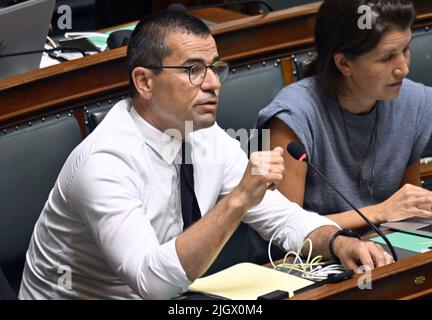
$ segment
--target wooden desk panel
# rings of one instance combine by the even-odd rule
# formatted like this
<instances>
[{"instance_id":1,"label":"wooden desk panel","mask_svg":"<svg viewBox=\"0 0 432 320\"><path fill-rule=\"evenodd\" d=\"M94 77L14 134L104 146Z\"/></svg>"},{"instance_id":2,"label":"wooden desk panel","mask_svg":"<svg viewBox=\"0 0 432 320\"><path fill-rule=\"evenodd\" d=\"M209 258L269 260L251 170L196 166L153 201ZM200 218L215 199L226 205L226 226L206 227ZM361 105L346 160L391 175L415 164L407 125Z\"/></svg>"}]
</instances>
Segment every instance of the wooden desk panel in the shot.
<instances>
[{"instance_id":1,"label":"wooden desk panel","mask_svg":"<svg viewBox=\"0 0 432 320\"><path fill-rule=\"evenodd\" d=\"M65 107L70 108L88 99L104 94L108 94L117 91L125 91L128 87L128 77L125 58L126 48L120 48L99 54L37 70L8 78L0 82L0 122L3 127L15 119L46 111L50 113L53 109Z\"/></svg>"},{"instance_id":2,"label":"wooden desk panel","mask_svg":"<svg viewBox=\"0 0 432 320\"><path fill-rule=\"evenodd\" d=\"M372 290L366 289L360 290L357 282L362 280L362 275L356 275L352 278L342 282L334 284L328 284L323 286L294 296L291 300L300 300L343 299L347 300L352 299L372 300L387 299L417 299L432 296L432 252L421 254L405 259L403 259L396 263L382 267L372 271Z\"/></svg>"},{"instance_id":3,"label":"wooden desk panel","mask_svg":"<svg viewBox=\"0 0 432 320\"><path fill-rule=\"evenodd\" d=\"M429 163L422 163L421 165L420 172L420 176L423 177L431 177L432 175L432 162L427 162Z\"/></svg>"},{"instance_id":4,"label":"wooden desk panel","mask_svg":"<svg viewBox=\"0 0 432 320\"><path fill-rule=\"evenodd\" d=\"M189 11L189 13L203 20L212 21L210 22L217 23L221 23L225 22L244 18L248 17L248 15L233 11L222 8L212 8L211 10L207 9L201 9L197 10Z\"/></svg>"}]
</instances>

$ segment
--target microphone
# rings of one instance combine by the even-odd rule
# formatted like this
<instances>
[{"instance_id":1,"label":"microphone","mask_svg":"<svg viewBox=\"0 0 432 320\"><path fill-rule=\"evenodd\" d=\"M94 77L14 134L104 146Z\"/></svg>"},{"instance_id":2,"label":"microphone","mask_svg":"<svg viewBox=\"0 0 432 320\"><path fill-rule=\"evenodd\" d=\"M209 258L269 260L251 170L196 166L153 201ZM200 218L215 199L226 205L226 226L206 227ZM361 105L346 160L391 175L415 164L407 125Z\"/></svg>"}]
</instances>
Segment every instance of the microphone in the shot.
<instances>
[{"instance_id":1,"label":"microphone","mask_svg":"<svg viewBox=\"0 0 432 320\"><path fill-rule=\"evenodd\" d=\"M292 141L287 147L288 152L293 158L297 160L306 162L308 166L314 170L343 200L358 214L363 218L366 222L385 242L391 251L391 253L395 262L399 260L392 244L380 229L374 224L357 208L340 192L331 184L328 180L309 160L306 151L302 145L296 141Z\"/></svg>"},{"instance_id":2,"label":"microphone","mask_svg":"<svg viewBox=\"0 0 432 320\"><path fill-rule=\"evenodd\" d=\"M175 3L173 4L172 4L167 7L167 11L186 12L187 10L187 9L183 4L179 3Z\"/></svg>"},{"instance_id":3,"label":"microphone","mask_svg":"<svg viewBox=\"0 0 432 320\"><path fill-rule=\"evenodd\" d=\"M127 46L132 35L133 31L131 30L117 30L119 31L115 31L110 34L107 40L107 45L109 49L113 49L118 48L123 46Z\"/></svg>"},{"instance_id":4,"label":"microphone","mask_svg":"<svg viewBox=\"0 0 432 320\"><path fill-rule=\"evenodd\" d=\"M235 5L252 4L259 4L264 6L271 12L275 11L273 9L267 2L263 1L258 1L250 0L252 1L245 0L247 1L235 1L216 4L188 7L188 8L183 5L184 4L176 3L172 4L166 9L170 11L174 11L185 12L191 10L196 10L212 8L223 7Z\"/></svg>"}]
</instances>

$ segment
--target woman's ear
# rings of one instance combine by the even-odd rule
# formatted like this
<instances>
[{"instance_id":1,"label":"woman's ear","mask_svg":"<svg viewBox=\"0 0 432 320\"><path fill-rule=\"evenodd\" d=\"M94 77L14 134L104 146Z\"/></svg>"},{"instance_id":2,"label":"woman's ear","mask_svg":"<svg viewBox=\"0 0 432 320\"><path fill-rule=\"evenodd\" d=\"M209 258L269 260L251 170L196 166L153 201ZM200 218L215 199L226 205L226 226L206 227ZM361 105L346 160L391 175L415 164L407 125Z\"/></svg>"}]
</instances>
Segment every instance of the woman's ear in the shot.
<instances>
[{"instance_id":1,"label":"woman's ear","mask_svg":"<svg viewBox=\"0 0 432 320\"><path fill-rule=\"evenodd\" d=\"M348 58L342 53L337 53L332 57L334 57L334 61L336 66L341 73L346 77L350 77L352 75L352 71L351 64Z\"/></svg>"},{"instance_id":2,"label":"woman's ear","mask_svg":"<svg viewBox=\"0 0 432 320\"><path fill-rule=\"evenodd\" d=\"M151 70L146 68L140 67L136 67L132 72L132 79L134 83L135 88L139 95L140 96L147 100L151 98L152 94L153 80L152 81L153 74Z\"/></svg>"}]
</instances>

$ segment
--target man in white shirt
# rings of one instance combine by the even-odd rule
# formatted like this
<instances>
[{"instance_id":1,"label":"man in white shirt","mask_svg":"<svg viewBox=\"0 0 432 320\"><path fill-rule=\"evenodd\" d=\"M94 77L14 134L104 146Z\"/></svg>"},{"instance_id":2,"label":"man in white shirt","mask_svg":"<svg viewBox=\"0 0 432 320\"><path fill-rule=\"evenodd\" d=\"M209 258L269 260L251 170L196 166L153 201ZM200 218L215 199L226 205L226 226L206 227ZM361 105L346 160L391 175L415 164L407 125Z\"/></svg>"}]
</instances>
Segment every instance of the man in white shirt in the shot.
<instances>
[{"instance_id":1,"label":"man in white shirt","mask_svg":"<svg viewBox=\"0 0 432 320\"><path fill-rule=\"evenodd\" d=\"M215 42L206 25L196 18L177 12L165 12L145 17L136 28L129 44L128 59L133 99L119 102L90 136L73 151L64 166L37 223L28 252L20 293L20 299L169 299L186 290L189 284L207 270L242 220L248 223L267 239L280 228L275 240L284 250L295 249L307 238L312 240L314 253L329 257L329 240L338 230L338 226L324 217L308 212L285 198L277 191L266 191L278 186L284 174L282 147L268 152L255 152L249 161L236 140L229 137L215 122L219 89L228 69L219 59ZM378 245L339 235L334 241L333 251L346 266L355 269L361 264L377 267L393 261ZM193 197L186 198L181 180L184 174L182 144L185 139L192 146L193 172L191 177ZM187 132L187 126L193 125L193 132Z\"/></svg>"}]
</instances>

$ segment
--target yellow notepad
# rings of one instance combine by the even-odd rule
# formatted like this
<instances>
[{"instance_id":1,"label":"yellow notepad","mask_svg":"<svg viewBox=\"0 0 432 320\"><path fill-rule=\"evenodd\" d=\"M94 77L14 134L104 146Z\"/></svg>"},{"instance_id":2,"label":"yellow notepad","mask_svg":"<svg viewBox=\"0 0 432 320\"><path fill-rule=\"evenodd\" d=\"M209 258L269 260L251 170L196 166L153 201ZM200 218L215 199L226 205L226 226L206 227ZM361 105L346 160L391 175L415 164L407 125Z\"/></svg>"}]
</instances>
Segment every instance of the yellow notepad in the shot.
<instances>
[{"instance_id":1,"label":"yellow notepad","mask_svg":"<svg viewBox=\"0 0 432 320\"><path fill-rule=\"evenodd\" d=\"M233 300L255 300L260 296L278 290L288 291L291 298L293 296L293 292L314 283L314 282L282 272L250 263L241 263L212 275L198 279L188 288L192 291L200 292L218 296Z\"/></svg>"}]
</instances>

